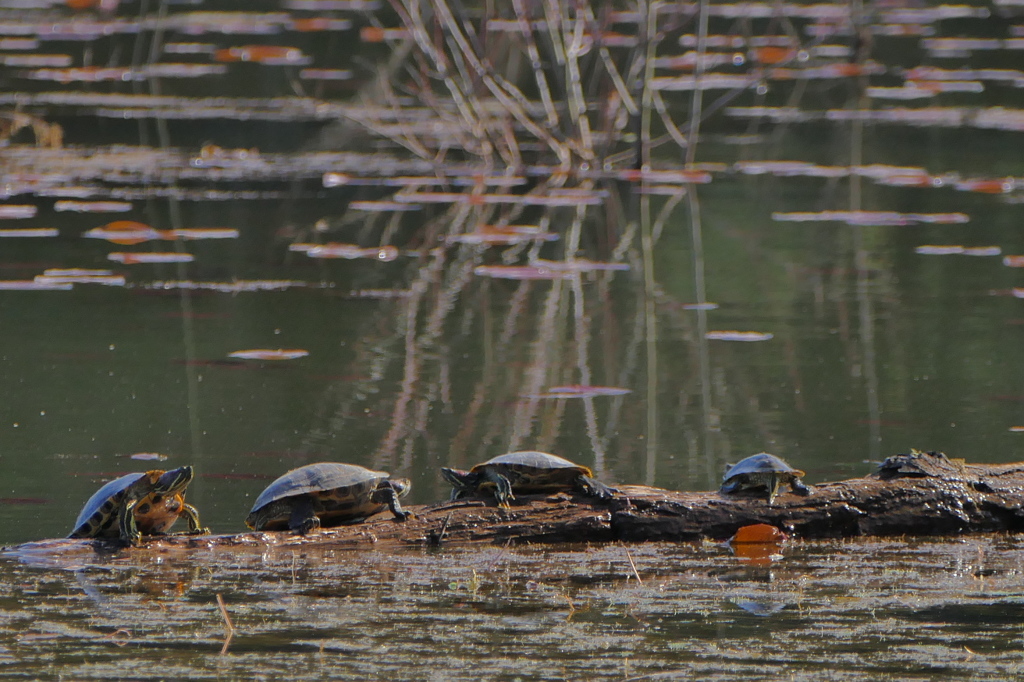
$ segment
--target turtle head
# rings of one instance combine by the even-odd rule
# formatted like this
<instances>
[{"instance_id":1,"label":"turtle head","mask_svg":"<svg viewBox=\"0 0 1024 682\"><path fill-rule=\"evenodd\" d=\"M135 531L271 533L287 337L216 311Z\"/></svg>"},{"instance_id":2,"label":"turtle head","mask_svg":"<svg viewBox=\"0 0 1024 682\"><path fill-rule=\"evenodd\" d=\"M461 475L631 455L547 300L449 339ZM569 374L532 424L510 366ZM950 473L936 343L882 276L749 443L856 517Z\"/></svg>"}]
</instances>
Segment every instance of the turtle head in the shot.
<instances>
[{"instance_id":1,"label":"turtle head","mask_svg":"<svg viewBox=\"0 0 1024 682\"><path fill-rule=\"evenodd\" d=\"M174 469L164 472L156 471L148 472L154 486L153 492L166 495L181 492L187 487L194 477L194 472L192 466L184 466L179 468Z\"/></svg>"},{"instance_id":2,"label":"turtle head","mask_svg":"<svg viewBox=\"0 0 1024 682\"><path fill-rule=\"evenodd\" d=\"M411 481L407 478L391 478L387 481L398 497L402 497L408 494L411 489Z\"/></svg>"},{"instance_id":3,"label":"turtle head","mask_svg":"<svg viewBox=\"0 0 1024 682\"><path fill-rule=\"evenodd\" d=\"M453 487L452 499L455 499L474 490L479 482L479 475L471 471L468 471L442 467L441 472L443 478L450 483Z\"/></svg>"}]
</instances>

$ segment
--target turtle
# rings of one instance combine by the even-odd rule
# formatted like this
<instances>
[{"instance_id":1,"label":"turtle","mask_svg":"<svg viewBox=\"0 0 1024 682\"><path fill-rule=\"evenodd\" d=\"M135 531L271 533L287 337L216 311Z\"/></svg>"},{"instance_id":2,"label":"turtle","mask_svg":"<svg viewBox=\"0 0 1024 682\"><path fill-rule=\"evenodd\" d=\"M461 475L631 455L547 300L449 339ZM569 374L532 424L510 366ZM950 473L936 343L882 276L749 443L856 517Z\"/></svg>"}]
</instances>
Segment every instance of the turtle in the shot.
<instances>
[{"instance_id":1,"label":"turtle","mask_svg":"<svg viewBox=\"0 0 1024 682\"><path fill-rule=\"evenodd\" d=\"M780 458L768 453L762 452L746 458L735 464L728 465L719 493L728 494L747 489L762 487L767 489L769 506L773 503L781 484L788 483L794 493L807 496L811 490L799 480L806 473L793 468Z\"/></svg>"},{"instance_id":2,"label":"turtle","mask_svg":"<svg viewBox=\"0 0 1024 682\"><path fill-rule=\"evenodd\" d=\"M510 508L508 500L514 499L514 493L528 494L570 490L601 499L610 499L616 491L593 478L593 473L589 468L552 454L536 451L518 451L501 455L479 464L468 471L442 467L441 474L453 487L451 501L480 492L485 489L491 489L499 507Z\"/></svg>"},{"instance_id":3,"label":"turtle","mask_svg":"<svg viewBox=\"0 0 1024 682\"><path fill-rule=\"evenodd\" d=\"M68 538L118 538L127 545L138 546L143 535L163 535L180 516L185 516L189 527L187 534L208 534L210 530L201 526L198 511L184 502L184 491L194 477L192 466L184 466L169 471L159 470L127 474L105 484L89 498L79 515Z\"/></svg>"},{"instance_id":4,"label":"turtle","mask_svg":"<svg viewBox=\"0 0 1024 682\"><path fill-rule=\"evenodd\" d=\"M274 481L259 495L245 521L246 525L256 531L289 529L303 535L320 527L360 522L388 507L397 521L404 521L412 513L402 510L398 498L408 493L411 487L410 480L403 478L390 478L387 472L375 471L356 465L333 462L321 462L300 467L287 472Z\"/></svg>"}]
</instances>

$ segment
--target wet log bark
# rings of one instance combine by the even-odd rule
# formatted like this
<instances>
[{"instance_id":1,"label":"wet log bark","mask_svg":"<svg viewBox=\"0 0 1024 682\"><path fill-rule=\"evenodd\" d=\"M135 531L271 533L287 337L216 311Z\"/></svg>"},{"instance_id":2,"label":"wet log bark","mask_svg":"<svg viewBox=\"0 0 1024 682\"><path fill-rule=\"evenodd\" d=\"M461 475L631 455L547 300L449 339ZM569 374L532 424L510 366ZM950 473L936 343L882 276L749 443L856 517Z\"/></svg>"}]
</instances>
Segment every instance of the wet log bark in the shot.
<instances>
[{"instance_id":1,"label":"wet log bark","mask_svg":"<svg viewBox=\"0 0 1024 682\"><path fill-rule=\"evenodd\" d=\"M772 524L797 538L831 538L861 536L935 535L1024 530L1024 463L995 465L969 464L938 453L915 452L888 458L875 474L861 478L815 485L807 497L781 492L770 507L766 495L756 492L724 495L717 492L685 493L640 486L619 486L616 498L605 502L563 493L547 496L520 496L507 511L489 502L473 499L408 508L415 516L402 523L382 514L362 524L326 529L302 537L286 531L213 536L172 536L147 539L145 547L298 547L312 545L324 547L423 547L480 543L569 543L623 541L686 541L729 538L742 526L758 523Z\"/></svg>"}]
</instances>

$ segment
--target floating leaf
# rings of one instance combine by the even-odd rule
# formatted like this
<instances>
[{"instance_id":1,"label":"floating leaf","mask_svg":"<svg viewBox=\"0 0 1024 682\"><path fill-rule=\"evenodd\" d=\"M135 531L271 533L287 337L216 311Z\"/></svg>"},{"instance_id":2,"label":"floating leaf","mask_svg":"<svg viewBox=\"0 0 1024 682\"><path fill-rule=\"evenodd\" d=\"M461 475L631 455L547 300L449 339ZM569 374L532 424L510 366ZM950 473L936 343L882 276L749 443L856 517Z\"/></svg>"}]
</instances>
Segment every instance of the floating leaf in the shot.
<instances>
[{"instance_id":1,"label":"floating leaf","mask_svg":"<svg viewBox=\"0 0 1024 682\"><path fill-rule=\"evenodd\" d=\"M37 212L37 207L33 205L19 205L9 204L7 205L0 205L0 219L22 219L34 217Z\"/></svg>"},{"instance_id":2,"label":"floating leaf","mask_svg":"<svg viewBox=\"0 0 1024 682\"><path fill-rule=\"evenodd\" d=\"M773 543L778 544L784 541L787 537L781 530L774 526L767 524L754 524L741 527L737 531L728 541L733 544L742 543Z\"/></svg>"},{"instance_id":3,"label":"floating leaf","mask_svg":"<svg viewBox=\"0 0 1024 682\"><path fill-rule=\"evenodd\" d=\"M126 281L124 276L114 274L108 270L78 269L46 269L43 275L37 275L33 281L46 284L97 284L109 286L124 286Z\"/></svg>"},{"instance_id":4,"label":"floating leaf","mask_svg":"<svg viewBox=\"0 0 1024 682\"><path fill-rule=\"evenodd\" d=\"M129 455L129 458L134 460L153 461L164 461L168 459L168 456L157 453L137 453Z\"/></svg>"},{"instance_id":5,"label":"floating leaf","mask_svg":"<svg viewBox=\"0 0 1024 682\"><path fill-rule=\"evenodd\" d=\"M116 244L131 245L162 238L162 232L143 223L132 221L116 221L100 227L92 229L83 234L83 237L103 239Z\"/></svg>"},{"instance_id":6,"label":"floating leaf","mask_svg":"<svg viewBox=\"0 0 1024 682\"><path fill-rule=\"evenodd\" d=\"M362 247L352 244L334 243L320 244L296 243L289 246L290 251L302 252L312 258L349 259L367 258L387 262L395 260L399 254L398 248L393 246L371 247Z\"/></svg>"},{"instance_id":7,"label":"floating leaf","mask_svg":"<svg viewBox=\"0 0 1024 682\"><path fill-rule=\"evenodd\" d=\"M298 349L279 349L275 350L265 349L248 350L236 351L229 354L228 357L242 359L265 360L289 360L304 357L309 355L309 351Z\"/></svg>"},{"instance_id":8,"label":"floating leaf","mask_svg":"<svg viewBox=\"0 0 1024 682\"><path fill-rule=\"evenodd\" d=\"M208 282L185 280L170 280L168 281L156 281L141 286L146 289L155 290L207 290L228 293L267 291L282 291L290 288L311 286L306 282L294 280L236 280L229 282Z\"/></svg>"},{"instance_id":9,"label":"floating leaf","mask_svg":"<svg viewBox=\"0 0 1024 682\"><path fill-rule=\"evenodd\" d=\"M523 280L542 280L565 279L570 277L572 273L538 266L482 265L474 268L474 274L478 275L504 279Z\"/></svg>"},{"instance_id":10,"label":"floating leaf","mask_svg":"<svg viewBox=\"0 0 1024 682\"><path fill-rule=\"evenodd\" d=\"M409 203L390 201L353 201L348 204L350 209L357 210L377 212L384 211L413 211L422 209L420 205Z\"/></svg>"},{"instance_id":11,"label":"floating leaf","mask_svg":"<svg viewBox=\"0 0 1024 682\"><path fill-rule=\"evenodd\" d=\"M719 308L719 305L715 303L689 303L681 305L684 310L713 310Z\"/></svg>"},{"instance_id":12,"label":"floating leaf","mask_svg":"<svg viewBox=\"0 0 1024 682\"><path fill-rule=\"evenodd\" d=\"M132 264L161 263L192 262L194 258L192 254L168 252L163 253L159 252L116 252L108 254L107 259L128 265Z\"/></svg>"},{"instance_id":13,"label":"floating leaf","mask_svg":"<svg viewBox=\"0 0 1024 682\"><path fill-rule=\"evenodd\" d=\"M1003 265L1016 268L1020 267L1024 267L1024 255L1008 255L1003 257Z\"/></svg>"},{"instance_id":14,"label":"floating leaf","mask_svg":"<svg viewBox=\"0 0 1024 682\"><path fill-rule=\"evenodd\" d=\"M514 225L500 226L482 225L475 232L458 235L447 238L448 243L507 245L523 243L533 241L555 241L560 236L554 233L541 231L540 226L530 225Z\"/></svg>"},{"instance_id":15,"label":"floating leaf","mask_svg":"<svg viewBox=\"0 0 1024 682\"><path fill-rule=\"evenodd\" d=\"M630 266L625 263L617 263L592 261L584 259L578 259L567 261L551 261L542 259L538 259L535 263L537 266L555 271L574 272L609 271L622 271L629 270Z\"/></svg>"},{"instance_id":16,"label":"floating leaf","mask_svg":"<svg viewBox=\"0 0 1024 682\"><path fill-rule=\"evenodd\" d=\"M0 280L0 290L71 290L73 287L73 283L48 281L26 280Z\"/></svg>"},{"instance_id":17,"label":"floating leaf","mask_svg":"<svg viewBox=\"0 0 1024 682\"><path fill-rule=\"evenodd\" d=\"M603 396L614 396L625 395L631 393L631 389L614 387L583 385L567 385L549 388L546 392L535 396L542 398L581 398Z\"/></svg>"},{"instance_id":18,"label":"floating leaf","mask_svg":"<svg viewBox=\"0 0 1024 682\"><path fill-rule=\"evenodd\" d=\"M254 62L269 65L285 65L308 64L312 62L311 58L305 56L299 48L283 46L255 45L250 45L216 50L213 54L213 60L220 62Z\"/></svg>"},{"instance_id":19,"label":"floating leaf","mask_svg":"<svg viewBox=\"0 0 1024 682\"><path fill-rule=\"evenodd\" d=\"M746 342L765 341L773 338L773 334L751 331L710 331L705 334L706 339L713 340L737 341Z\"/></svg>"},{"instance_id":20,"label":"floating leaf","mask_svg":"<svg viewBox=\"0 0 1024 682\"><path fill-rule=\"evenodd\" d=\"M40 238L55 237L59 235L59 230L56 228L19 228L15 229L0 229L0 238Z\"/></svg>"},{"instance_id":21,"label":"floating leaf","mask_svg":"<svg viewBox=\"0 0 1024 682\"><path fill-rule=\"evenodd\" d=\"M1010 192L1014 189L1016 184L1013 178L1007 178L1003 179L969 179L958 181L954 183L954 188L961 191L967 191L979 193L996 194L1001 194Z\"/></svg>"},{"instance_id":22,"label":"floating leaf","mask_svg":"<svg viewBox=\"0 0 1024 682\"><path fill-rule=\"evenodd\" d=\"M964 251L964 247L959 245L949 245L945 246L937 245L923 245L915 248L915 253L926 255L941 255L962 254Z\"/></svg>"}]
</instances>

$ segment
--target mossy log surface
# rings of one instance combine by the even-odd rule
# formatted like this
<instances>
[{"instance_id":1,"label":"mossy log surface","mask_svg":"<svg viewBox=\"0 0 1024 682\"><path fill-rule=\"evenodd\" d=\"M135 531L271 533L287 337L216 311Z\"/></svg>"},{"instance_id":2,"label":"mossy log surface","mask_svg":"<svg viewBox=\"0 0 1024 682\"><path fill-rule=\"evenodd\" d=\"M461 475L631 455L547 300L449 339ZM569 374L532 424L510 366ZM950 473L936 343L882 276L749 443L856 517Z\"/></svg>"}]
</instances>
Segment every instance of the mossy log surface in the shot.
<instances>
[{"instance_id":1,"label":"mossy log surface","mask_svg":"<svg viewBox=\"0 0 1024 682\"><path fill-rule=\"evenodd\" d=\"M290 532L253 532L230 535L146 537L143 548L246 548L317 546L339 548L420 547L473 544L674 541L729 538L742 526L758 523L772 524L794 537L813 539L862 536L937 535L1024 530L1024 462L998 465L967 464L938 453L914 453L889 457L875 474L860 478L814 485L809 496L799 496L785 489L769 507L766 495L755 491L725 495L715 492L684 493L641 486L619 486L616 498L604 502L566 493L543 496L520 496L507 511L488 501L471 499L408 508L415 515L402 523L382 513L364 523L321 530L302 537Z\"/></svg>"}]
</instances>

